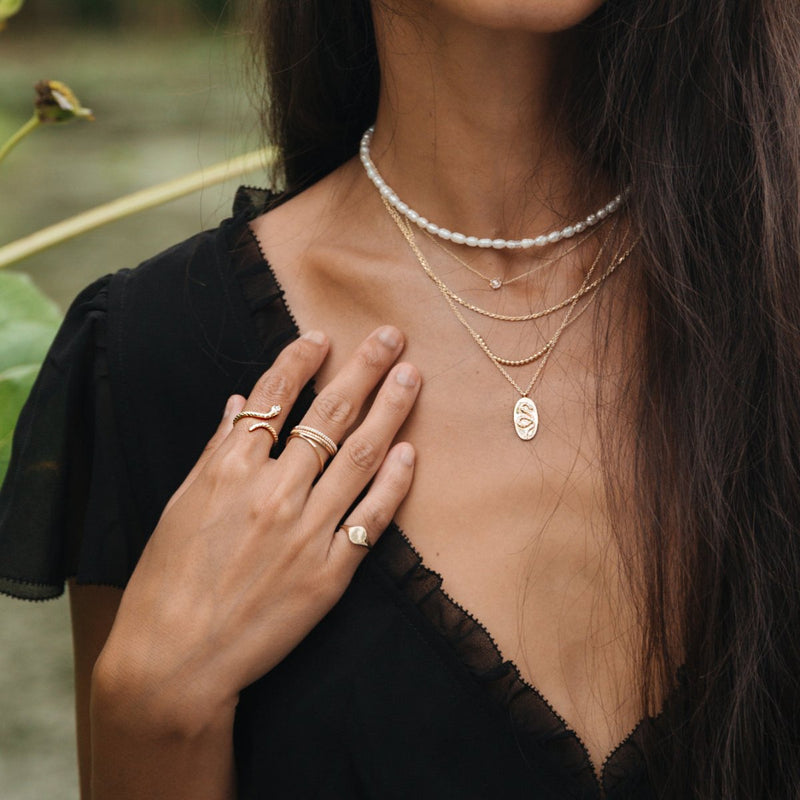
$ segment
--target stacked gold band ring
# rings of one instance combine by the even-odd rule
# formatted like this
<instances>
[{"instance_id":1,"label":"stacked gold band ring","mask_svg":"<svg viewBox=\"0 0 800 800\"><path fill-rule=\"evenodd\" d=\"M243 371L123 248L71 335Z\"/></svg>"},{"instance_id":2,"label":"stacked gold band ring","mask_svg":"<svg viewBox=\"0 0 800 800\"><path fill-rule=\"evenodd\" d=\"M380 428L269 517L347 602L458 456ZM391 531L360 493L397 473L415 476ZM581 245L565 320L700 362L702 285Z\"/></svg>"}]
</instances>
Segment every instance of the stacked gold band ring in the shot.
<instances>
[{"instance_id":1,"label":"stacked gold band ring","mask_svg":"<svg viewBox=\"0 0 800 800\"><path fill-rule=\"evenodd\" d=\"M299 435L304 435L315 441L325 449L331 457L335 456L338 450L336 443L332 439L322 432L309 426L303 425L298 425L293 428L292 433L296 433Z\"/></svg>"},{"instance_id":2,"label":"stacked gold band ring","mask_svg":"<svg viewBox=\"0 0 800 800\"><path fill-rule=\"evenodd\" d=\"M324 470L325 464L325 459L320 449L321 448L327 452L329 456L333 457L338 451L338 447L332 439L322 432L308 426L302 425L298 425L293 428L288 437L287 441L293 438L299 438L311 445L315 452L320 464L320 473Z\"/></svg>"},{"instance_id":3,"label":"stacked gold band ring","mask_svg":"<svg viewBox=\"0 0 800 800\"><path fill-rule=\"evenodd\" d=\"M365 547L370 550L371 546L366 529L362 526L341 524L337 530L345 531L349 539L353 544Z\"/></svg>"},{"instance_id":4,"label":"stacked gold band ring","mask_svg":"<svg viewBox=\"0 0 800 800\"><path fill-rule=\"evenodd\" d=\"M246 410L241 411L234 416L232 423L234 425L243 418L253 418L261 420L268 420L273 418L280 414L282 407L276 404L272 406L269 412L261 412ZM261 429L267 430L273 438L273 442L277 444L278 438L278 434L272 425L267 421L253 423L247 430L250 432Z\"/></svg>"}]
</instances>

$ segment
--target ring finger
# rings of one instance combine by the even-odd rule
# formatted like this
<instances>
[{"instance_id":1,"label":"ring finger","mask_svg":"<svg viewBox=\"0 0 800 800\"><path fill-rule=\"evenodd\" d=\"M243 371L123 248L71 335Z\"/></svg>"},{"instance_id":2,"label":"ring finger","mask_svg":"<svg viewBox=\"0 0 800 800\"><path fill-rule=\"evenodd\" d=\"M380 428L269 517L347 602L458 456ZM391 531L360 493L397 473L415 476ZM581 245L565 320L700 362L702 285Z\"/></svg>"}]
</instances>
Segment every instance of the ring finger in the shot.
<instances>
[{"instance_id":1,"label":"ring finger","mask_svg":"<svg viewBox=\"0 0 800 800\"><path fill-rule=\"evenodd\" d=\"M338 443L356 420L365 401L394 362L402 349L403 339L399 331L391 326L384 326L374 331L364 340L344 367L319 394L299 425L294 429L281 460L309 481L321 471L327 458L334 454ZM309 486L304 479L303 484Z\"/></svg>"}]
</instances>

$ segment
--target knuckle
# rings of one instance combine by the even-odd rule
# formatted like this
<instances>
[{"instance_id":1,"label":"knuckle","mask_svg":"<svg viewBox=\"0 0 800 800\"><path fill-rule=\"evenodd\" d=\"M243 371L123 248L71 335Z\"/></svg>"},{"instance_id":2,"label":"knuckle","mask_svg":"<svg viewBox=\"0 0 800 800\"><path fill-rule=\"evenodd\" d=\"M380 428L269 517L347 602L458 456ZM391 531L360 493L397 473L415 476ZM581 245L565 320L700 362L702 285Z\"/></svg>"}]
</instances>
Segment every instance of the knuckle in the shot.
<instances>
[{"instance_id":1,"label":"knuckle","mask_svg":"<svg viewBox=\"0 0 800 800\"><path fill-rule=\"evenodd\" d=\"M365 527L371 537L375 537L381 534L390 523L392 517L388 510L381 506L372 506L362 511L362 520L361 524Z\"/></svg>"},{"instance_id":2,"label":"knuckle","mask_svg":"<svg viewBox=\"0 0 800 800\"><path fill-rule=\"evenodd\" d=\"M250 467L239 451L235 448L228 448L223 452L219 452L216 458L212 460L211 465L212 472L216 483L221 483L225 482L236 483L246 478L250 471Z\"/></svg>"},{"instance_id":3,"label":"knuckle","mask_svg":"<svg viewBox=\"0 0 800 800\"><path fill-rule=\"evenodd\" d=\"M254 502L254 510L263 524L272 527L284 527L292 523L296 515L294 507L287 496L279 487L275 487L268 493L261 493Z\"/></svg>"},{"instance_id":4,"label":"knuckle","mask_svg":"<svg viewBox=\"0 0 800 800\"><path fill-rule=\"evenodd\" d=\"M352 401L341 393L330 391L319 396L315 405L315 410L319 415L322 421L339 425L346 424L351 418L354 408Z\"/></svg>"},{"instance_id":5,"label":"knuckle","mask_svg":"<svg viewBox=\"0 0 800 800\"><path fill-rule=\"evenodd\" d=\"M358 437L349 439L345 450L346 456L351 466L360 472L370 472L376 467L380 454L378 448L370 440Z\"/></svg>"},{"instance_id":6,"label":"knuckle","mask_svg":"<svg viewBox=\"0 0 800 800\"><path fill-rule=\"evenodd\" d=\"M289 400L294 394L294 384L289 379L286 374L280 371L274 372L270 371L264 375L258 385L258 395L265 398L269 401L275 401L280 402Z\"/></svg>"},{"instance_id":7,"label":"knuckle","mask_svg":"<svg viewBox=\"0 0 800 800\"><path fill-rule=\"evenodd\" d=\"M291 357L302 365L316 364L319 359L319 347L304 339L301 338L294 341L291 349Z\"/></svg>"},{"instance_id":8,"label":"knuckle","mask_svg":"<svg viewBox=\"0 0 800 800\"><path fill-rule=\"evenodd\" d=\"M407 493L411 484L411 476L407 470L402 471L394 469L389 471L385 477L386 489L389 495L393 498L403 498Z\"/></svg>"},{"instance_id":9,"label":"knuckle","mask_svg":"<svg viewBox=\"0 0 800 800\"><path fill-rule=\"evenodd\" d=\"M384 406L390 413L395 414L405 415L410 408L409 396L405 393L389 391L382 396L381 401Z\"/></svg>"},{"instance_id":10,"label":"knuckle","mask_svg":"<svg viewBox=\"0 0 800 800\"><path fill-rule=\"evenodd\" d=\"M356 355L358 363L361 367L369 372L384 372L386 365L385 358L379 349L373 343L367 343L358 350Z\"/></svg>"}]
</instances>

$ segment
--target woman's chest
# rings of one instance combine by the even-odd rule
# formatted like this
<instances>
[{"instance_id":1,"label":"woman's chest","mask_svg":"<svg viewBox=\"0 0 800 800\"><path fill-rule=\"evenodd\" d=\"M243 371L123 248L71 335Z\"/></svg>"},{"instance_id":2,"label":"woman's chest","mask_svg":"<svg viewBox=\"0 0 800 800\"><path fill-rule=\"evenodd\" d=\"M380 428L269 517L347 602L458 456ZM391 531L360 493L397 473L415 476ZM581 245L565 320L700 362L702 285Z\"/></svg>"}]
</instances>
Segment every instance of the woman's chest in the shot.
<instances>
[{"instance_id":1,"label":"woman's chest","mask_svg":"<svg viewBox=\"0 0 800 800\"><path fill-rule=\"evenodd\" d=\"M441 798L554 800L558 798L599 798L599 787L584 749L537 693L525 685L511 666L503 662L485 630L442 592L439 577L425 568L397 528L390 528L376 546L338 605L278 667L243 693L238 707L235 739L241 798L265 796L303 798ZM625 747L614 760L615 776L606 786L608 798L644 798L642 764L636 748Z\"/></svg>"}]
</instances>

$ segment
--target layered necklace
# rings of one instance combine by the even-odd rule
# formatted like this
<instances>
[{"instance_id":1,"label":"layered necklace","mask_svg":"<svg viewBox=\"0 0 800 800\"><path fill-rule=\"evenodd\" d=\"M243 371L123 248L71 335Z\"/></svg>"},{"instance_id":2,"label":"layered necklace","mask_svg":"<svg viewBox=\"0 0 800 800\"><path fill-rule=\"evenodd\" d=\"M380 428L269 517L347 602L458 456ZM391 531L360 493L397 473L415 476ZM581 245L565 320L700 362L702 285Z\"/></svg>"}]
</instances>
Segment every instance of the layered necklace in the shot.
<instances>
[{"instance_id":1,"label":"layered necklace","mask_svg":"<svg viewBox=\"0 0 800 800\"><path fill-rule=\"evenodd\" d=\"M552 244L593 227L617 210L628 191L624 192L598 211L579 222L560 230L528 239L513 240L501 239L482 239L447 230L428 221L403 202L383 180L371 159L369 149L373 128L369 128L362 139L360 157L368 176L380 193L384 206L411 249L427 277L434 283L458 321L518 395L512 414L515 432L520 439L526 441L533 439L539 427L539 410L530 395L562 333L588 309L602 284L629 256L638 240L625 249L625 242L618 248L604 271L594 277L609 241L613 238L616 224L603 241L578 290L568 297L547 308L518 315L502 314L484 309L464 299L449 287L435 272L417 243L412 223L421 228L438 247L477 276L488 282L491 289L495 290L532 274L548 264L557 261L583 244L589 234L579 240L567 250L520 275L505 281L484 275L439 242L436 237L455 244L496 249L524 249ZM465 310L499 321L512 322L532 321L555 313L566 308L560 324L552 337L533 353L516 359L503 357L494 352L485 339L466 319ZM509 373L509 368L520 367L539 362L532 378L523 386ZM578 309L578 303L587 295L589 299Z\"/></svg>"},{"instance_id":2,"label":"layered necklace","mask_svg":"<svg viewBox=\"0 0 800 800\"><path fill-rule=\"evenodd\" d=\"M371 158L370 147L374 130L373 126L366 130L362 137L359 152L360 159L368 176L385 201L399 214L425 231L446 241L471 247L502 249L528 249L534 247L545 247L574 236L596 225L619 208L627 195L627 189L584 219L560 229L532 237L517 239L493 238L471 236L442 227L432 222L401 200L396 193L384 180Z\"/></svg>"},{"instance_id":3,"label":"layered necklace","mask_svg":"<svg viewBox=\"0 0 800 800\"><path fill-rule=\"evenodd\" d=\"M568 249L547 258L541 259L540 263L525 272L508 279L503 279L499 277L490 277L481 272L468 262L449 249L435 236L424 229L423 231L432 243L451 258L455 260L476 276L487 282L489 288L495 291L524 279L529 276L538 272L550 264L563 258L578 248L592 235L593 231L586 233L575 241Z\"/></svg>"},{"instance_id":4,"label":"layered necklace","mask_svg":"<svg viewBox=\"0 0 800 800\"><path fill-rule=\"evenodd\" d=\"M385 207L406 240L426 274L436 284L457 320L469 333L475 342L517 393L519 397L514 406L512 416L515 432L520 439L526 441L533 439L537 432L539 424L538 407L530 395L547 362L548 358L567 326L576 320L587 310L599 287L629 256L636 244L631 244L623 253L622 246L618 249L605 271L595 281L591 280L604 251L608 240L604 241L586 274L579 290L570 297L549 308L521 317L509 317L472 306L456 295L436 275L418 245L412 228L392 207L384 198ZM463 305L485 316L500 320L518 321L541 317L567 307L561 323L553 336L535 353L520 359L509 359L501 357L494 352L481 334L472 327L457 306ZM527 365L536 361L540 362L534 374L526 386L522 386L512 377L507 368ZM587 303L575 314L575 309L580 299L592 290L596 291Z\"/></svg>"}]
</instances>

